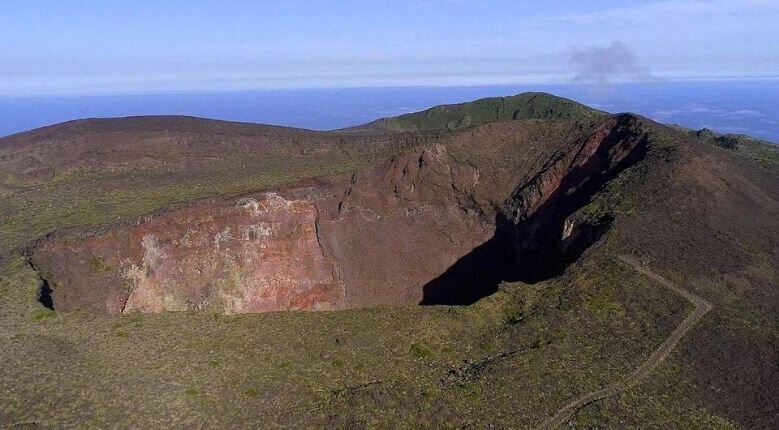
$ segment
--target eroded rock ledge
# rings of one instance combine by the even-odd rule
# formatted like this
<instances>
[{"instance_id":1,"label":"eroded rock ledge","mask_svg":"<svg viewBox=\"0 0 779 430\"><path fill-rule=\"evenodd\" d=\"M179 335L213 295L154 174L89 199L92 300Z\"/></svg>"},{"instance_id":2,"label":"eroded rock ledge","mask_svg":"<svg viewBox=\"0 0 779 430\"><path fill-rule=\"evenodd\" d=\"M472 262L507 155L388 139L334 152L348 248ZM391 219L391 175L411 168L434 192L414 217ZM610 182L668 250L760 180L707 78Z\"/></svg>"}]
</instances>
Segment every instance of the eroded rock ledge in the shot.
<instances>
[{"instance_id":1,"label":"eroded rock ledge","mask_svg":"<svg viewBox=\"0 0 779 430\"><path fill-rule=\"evenodd\" d=\"M76 240L51 241L42 246L34 259L37 266L49 271L54 279L52 289L57 308L104 307L110 313L194 310L214 310L229 313L261 312L282 309L335 309L343 304L343 289L334 273L335 269L325 256L317 235L318 208L313 201L304 199L287 199L274 192L240 199L233 204L207 205L185 208L145 219L137 225L113 229L105 234Z\"/></svg>"}]
</instances>

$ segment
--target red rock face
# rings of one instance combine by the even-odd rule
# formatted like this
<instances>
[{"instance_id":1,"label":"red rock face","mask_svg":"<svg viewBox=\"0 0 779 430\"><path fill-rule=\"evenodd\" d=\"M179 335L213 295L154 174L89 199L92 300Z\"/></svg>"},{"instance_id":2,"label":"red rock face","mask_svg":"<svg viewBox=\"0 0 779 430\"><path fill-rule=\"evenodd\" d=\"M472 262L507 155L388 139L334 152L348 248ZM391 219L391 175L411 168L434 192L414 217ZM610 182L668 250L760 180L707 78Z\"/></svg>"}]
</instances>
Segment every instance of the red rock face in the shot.
<instances>
[{"instance_id":1,"label":"red rock face","mask_svg":"<svg viewBox=\"0 0 779 430\"><path fill-rule=\"evenodd\" d=\"M339 205L338 213L334 217L322 220L322 239L339 265L341 276L346 286L346 302L349 307L361 307L383 305L417 304L423 300L423 289L425 285L443 273L460 258L488 239L494 233L494 223L477 212L475 208L478 204L465 200L479 184L479 173L473 167L456 163L448 154L444 146L438 145L420 152L397 158L381 168L356 176Z\"/></svg>"},{"instance_id":2,"label":"red rock face","mask_svg":"<svg viewBox=\"0 0 779 430\"><path fill-rule=\"evenodd\" d=\"M597 129L575 149L550 160L547 165L535 178L519 187L507 204L512 220L517 223L534 215L541 207L565 196L560 193L571 195L592 176L612 170L625 159L632 156L640 145L642 133L635 131L630 139L620 135L624 130L632 127L630 118L614 118ZM566 183L567 188L562 191L561 186Z\"/></svg>"},{"instance_id":3,"label":"red rock face","mask_svg":"<svg viewBox=\"0 0 779 430\"><path fill-rule=\"evenodd\" d=\"M242 313L297 309L337 309L343 304L343 289L334 276L334 267L328 262L317 236L318 206L311 200L288 200L275 193L268 193L220 205L201 205L177 210L150 218L134 227L127 227L75 242L62 241L50 242L42 248L40 257L53 261L53 270L59 283L53 286L55 300L61 309L78 308L89 302L90 307L99 308L101 304L84 301L84 292L56 297L63 290L72 290L67 284L71 281L86 283L106 290L97 295L108 313L180 311L191 310Z\"/></svg>"},{"instance_id":4,"label":"red rock face","mask_svg":"<svg viewBox=\"0 0 779 430\"><path fill-rule=\"evenodd\" d=\"M341 300L340 290L333 277L333 270L324 256L316 235L317 208L311 201L290 201L272 193L237 201L235 207L187 214L174 214L173 220L161 219L144 225L132 232L131 240L134 245L141 244L142 260L124 265L125 276L133 283L123 311L159 312L163 310L219 310L228 313L258 312L283 309L335 308Z\"/></svg>"}]
</instances>

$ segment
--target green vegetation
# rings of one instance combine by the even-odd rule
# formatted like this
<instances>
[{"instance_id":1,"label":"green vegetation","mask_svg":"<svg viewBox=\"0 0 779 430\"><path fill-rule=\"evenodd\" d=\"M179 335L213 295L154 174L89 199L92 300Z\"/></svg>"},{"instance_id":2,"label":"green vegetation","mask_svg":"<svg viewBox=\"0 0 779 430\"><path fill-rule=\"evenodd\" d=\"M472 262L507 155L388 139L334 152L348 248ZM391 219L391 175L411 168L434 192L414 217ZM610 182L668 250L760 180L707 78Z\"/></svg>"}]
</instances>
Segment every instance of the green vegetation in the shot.
<instances>
[{"instance_id":1,"label":"green vegetation","mask_svg":"<svg viewBox=\"0 0 779 430\"><path fill-rule=\"evenodd\" d=\"M58 228L104 224L112 221L140 216L170 205L208 197L236 195L293 183L306 178L332 175L347 172L389 156L380 152L372 154L334 152L304 157L283 157L279 154L259 154L242 157L241 162L227 156L215 162L208 171L193 177L192 171L178 173L154 169L123 171L79 170L63 173L51 182L19 189L13 193L0 196L0 255ZM92 267L97 273L110 270L102 261L92 260Z\"/></svg>"},{"instance_id":2,"label":"green vegetation","mask_svg":"<svg viewBox=\"0 0 779 430\"><path fill-rule=\"evenodd\" d=\"M387 118L370 124L366 127L385 129L398 132L405 131L450 130L484 124L491 121L504 120L538 119L543 120L569 120L586 121L605 115L605 113L570 100L543 93L525 93L514 96L497 98L489 98L463 104L438 106L422 112L408 114L393 118Z\"/></svg>"},{"instance_id":3,"label":"green vegetation","mask_svg":"<svg viewBox=\"0 0 779 430\"><path fill-rule=\"evenodd\" d=\"M99 273L107 273L112 272L113 268L105 262L102 258L98 257L93 257L90 261L90 267L94 272Z\"/></svg>"},{"instance_id":4,"label":"green vegetation","mask_svg":"<svg viewBox=\"0 0 779 430\"><path fill-rule=\"evenodd\" d=\"M529 427L551 413L569 394L588 390L626 374L647 355L669 327L686 312L684 307L617 263L602 258L572 274L572 278L539 285L504 284L496 294L470 307L416 307L384 308L327 313L288 313L215 317L207 314L174 313L123 317L77 313L59 314L55 324L26 325L18 316L18 308L37 305L30 299L38 284L33 271L17 259L7 260L0 269L0 324L7 332L21 326L38 341L4 355L10 364L0 369L0 380L21 377L36 368L28 353L47 353L52 364L44 369L34 395L21 390L4 395L0 411L19 420L49 419L51 423L67 423L68 417L86 426L150 424L164 417L164 423L183 425L205 422L215 426L239 427L248 422L289 427L301 422L313 425L350 417L367 426L436 427L454 423L486 425L491 422ZM86 403L72 415L45 407L44 397L68 404L82 397ZM603 319L600 309L625 309ZM197 403L176 402L183 395ZM447 415L435 414L446 405Z\"/></svg>"},{"instance_id":5,"label":"green vegetation","mask_svg":"<svg viewBox=\"0 0 779 430\"><path fill-rule=\"evenodd\" d=\"M418 359L426 359L431 358L433 354L431 350L422 345L418 343L413 343L410 348L412 356Z\"/></svg>"},{"instance_id":6,"label":"green vegetation","mask_svg":"<svg viewBox=\"0 0 779 430\"><path fill-rule=\"evenodd\" d=\"M754 138L750 136L741 134L721 134L706 128L696 131L673 125L672 127L688 134L710 144L729 150L741 155L763 163L779 164L779 145L774 143Z\"/></svg>"},{"instance_id":7,"label":"green vegetation","mask_svg":"<svg viewBox=\"0 0 779 430\"><path fill-rule=\"evenodd\" d=\"M50 309L41 307L33 310L32 315L33 320L39 321L54 318L56 317L56 312Z\"/></svg>"},{"instance_id":8,"label":"green vegetation","mask_svg":"<svg viewBox=\"0 0 779 430\"><path fill-rule=\"evenodd\" d=\"M779 145L769 142L759 140L746 136L738 136L738 145L736 148L737 152L748 156L756 160L770 163L779 164Z\"/></svg>"},{"instance_id":9,"label":"green vegetation","mask_svg":"<svg viewBox=\"0 0 779 430\"><path fill-rule=\"evenodd\" d=\"M654 422L658 428L697 429L717 429L726 430L743 428L736 424L702 407L698 407L676 400L684 397L687 391L695 389L685 381L685 372L692 371L679 362L669 362L660 367L648 381L627 391L624 395L609 399L584 407L574 416L571 428L580 429L589 429L598 427L611 428L643 428L646 422Z\"/></svg>"}]
</instances>

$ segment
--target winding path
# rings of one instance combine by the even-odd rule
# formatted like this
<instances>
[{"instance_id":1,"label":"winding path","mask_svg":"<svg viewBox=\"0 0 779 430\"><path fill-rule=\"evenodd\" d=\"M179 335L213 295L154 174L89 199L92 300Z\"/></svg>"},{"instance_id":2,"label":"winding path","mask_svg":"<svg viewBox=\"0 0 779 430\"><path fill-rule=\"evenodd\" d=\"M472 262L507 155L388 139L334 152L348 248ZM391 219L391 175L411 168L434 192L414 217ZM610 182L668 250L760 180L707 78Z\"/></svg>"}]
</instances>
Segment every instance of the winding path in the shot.
<instances>
[{"instance_id":1,"label":"winding path","mask_svg":"<svg viewBox=\"0 0 779 430\"><path fill-rule=\"evenodd\" d=\"M703 318L713 307L708 301L694 294L675 285L661 276L644 267L636 258L627 256L620 256L619 259L639 272L686 299L693 304L695 308L684 320L641 366L636 369L624 380L608 386L600 390L584 394L563 407L552 417L539 426L539 430L555 429L562 425L579 409L592 403L625 391L639 384L666 359L687 332Z\"/></svg>"}]
</instances>

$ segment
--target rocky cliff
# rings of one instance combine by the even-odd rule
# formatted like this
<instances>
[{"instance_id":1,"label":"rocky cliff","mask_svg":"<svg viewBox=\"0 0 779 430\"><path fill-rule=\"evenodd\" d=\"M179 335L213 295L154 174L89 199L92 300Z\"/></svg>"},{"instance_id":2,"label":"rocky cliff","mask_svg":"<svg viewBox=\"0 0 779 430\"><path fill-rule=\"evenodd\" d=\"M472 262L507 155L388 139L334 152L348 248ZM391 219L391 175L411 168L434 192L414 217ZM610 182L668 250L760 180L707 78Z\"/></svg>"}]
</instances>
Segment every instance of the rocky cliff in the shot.
<instances>
[{"instance_id":1,"label":"rocky cliff","mask_svg":"<svg viewBox=\"0 0 779 430\"><path fill-rule=\"evenodd\" d=\"M320 243L317 229L318 209L314 201L304 198L287 198L275 193L262 193L234 201L197 205L144 218L135 225L117 227L101 234L49 241L38 250L33 261L53 277L49 281L56 308L66 310L87 308L112 313L205 310L229 313L259 312L284 309L334 309L342 306L344 294L334 267Z\"/></svg>"}]
</instances>

